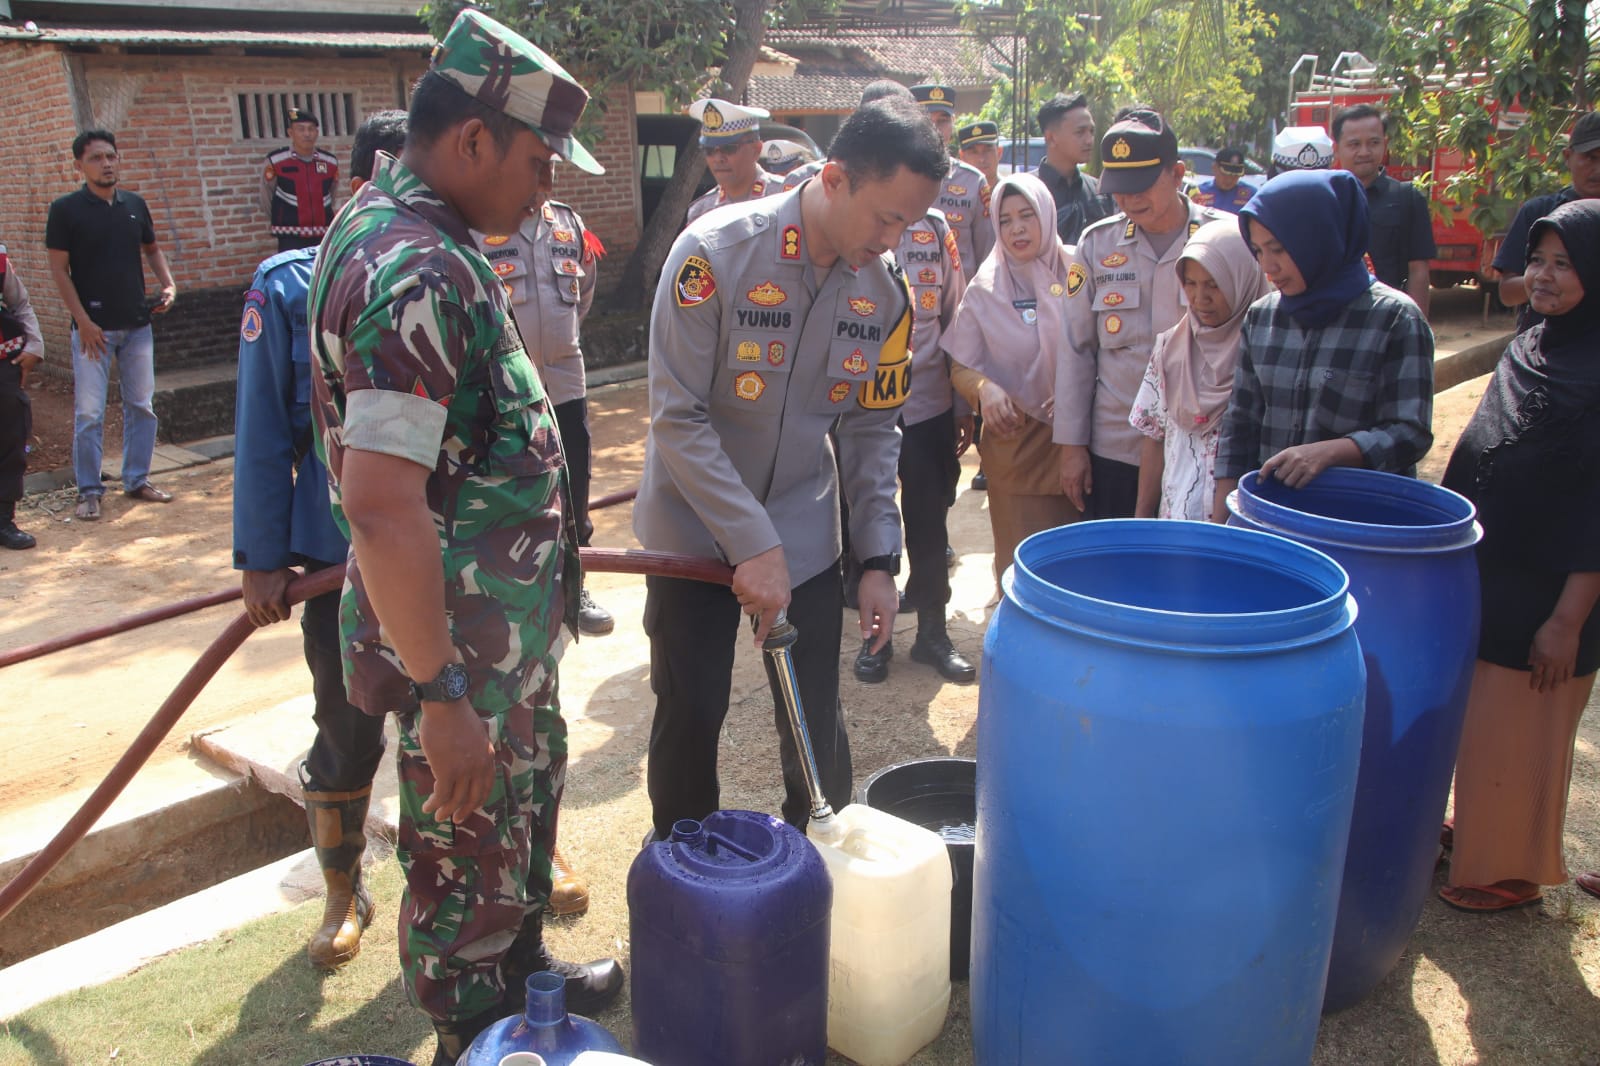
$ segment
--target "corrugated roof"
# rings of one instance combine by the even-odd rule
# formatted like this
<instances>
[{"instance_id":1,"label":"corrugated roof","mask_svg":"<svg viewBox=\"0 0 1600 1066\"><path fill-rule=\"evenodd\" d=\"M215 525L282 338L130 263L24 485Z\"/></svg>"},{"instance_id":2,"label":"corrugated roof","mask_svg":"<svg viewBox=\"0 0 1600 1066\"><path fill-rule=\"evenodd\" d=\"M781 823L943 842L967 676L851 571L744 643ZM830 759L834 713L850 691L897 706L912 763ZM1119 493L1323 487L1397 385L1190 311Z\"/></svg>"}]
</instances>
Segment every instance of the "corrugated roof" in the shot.
<instances>
[{"instance_id":1,"label":"corrugated roof","mask_svg":"<svg viewBox=\"0 0 1600 1066\"><path fill-rule=\"evenodd\" d=\"M825 35L779 30L773 32L770 43L798 61L797 75L825 73L875 77L895 76L913 81L934 77L961 89L991 85L997 75L986 58L983 42L965 34L947 33L910 36L896 33L852 32Z\"/></svg>"},{"instance_id":2,"label":"corrugated roof","mask_svg":"<svg viewBox=\"0 0 1600 1066\"><path fill-rule=\"evenodd\" d=\"M137 27L40 25L38 31L30 31L18 24L0 24L0 40L71 45L103 45L186 48L227 47L294 48L385 52L392 51L427 52L436 42L431 35L419 32L198 30L178 30Z\"/></svg>"},{"instance_id":3,"label":"corrugated roof","mask_svg":"<svg viewBox=\"0 0 1600 1066\"><path fill-rule=\"evenodd\" d=\"M849 112L857 107L863 89L882 75L861 76L818 74L796 76L751 76L747 91L749 103L776 112Z\"/></svg>"}]
</instances>

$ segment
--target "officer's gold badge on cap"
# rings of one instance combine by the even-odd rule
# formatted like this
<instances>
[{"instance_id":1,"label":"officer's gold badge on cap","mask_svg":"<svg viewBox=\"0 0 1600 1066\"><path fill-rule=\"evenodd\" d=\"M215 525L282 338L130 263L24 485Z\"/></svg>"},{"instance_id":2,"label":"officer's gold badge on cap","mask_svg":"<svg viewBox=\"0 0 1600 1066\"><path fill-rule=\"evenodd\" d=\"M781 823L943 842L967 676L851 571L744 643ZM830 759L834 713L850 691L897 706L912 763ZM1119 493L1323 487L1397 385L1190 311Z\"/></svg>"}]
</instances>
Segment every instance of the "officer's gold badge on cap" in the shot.
<instances>
[{"instance_id":1,"label":"officer's gold badge on cap","mask_svg":"<svg viewBox=\"0 0 1600 1066\"><path fill-rule=\"evenodd\" d=\"M950 86L938 84L922 84L910 87L913 98L928 111L941 111L954 114L955 92Z\"/></svg>"},{"instance_id":2,"label":"officer's gold badge on cap","mask_svg":"<svg viewBox=\"0 0 1600 1066\"><path fill-rule=\"evenodd\" d=\"M289 107L286 111L287 122L291 125L302 122L309 123L320 128L320 123L315 113L298 107Z\"/></svg>"},{"instance_id":3,"label":"officer's gold badge on cap","mask_svg":"<svg viewBox=\"0 0 1600 1066\"><path fill-rule=\"evenodd\" d=\"M715 98L703 98L693 102L688 109L689 114L701 123L701 145L724 143L759 133L760 121L770 117L770 112L762 108L746 106Z\"/></svg>"},{"instance_id":4,"label":"officer's gold badge on cap","mask_svg":"<svg viewBox=\"0 0 1600 1066\"><path fill-rule=\"evenodd\" d=\"M997 144L999 136L998 125L990 121L981 121L962 126L957 132L958 145L963 148L984 144Z\"/></svg>"},{"instance_id":5,"label":"officer's gold badge on cap","mask_svg":"<svg viewBox=\"0 0 1600 1066\"><path fill-rule=\"evenodd\" d=\"M590 174L603 174L605 168L571 135L589 99L587 91L549 55L507 27L470 7L461 11L439 45L435 47L429 68L452 81L485 105L529 125L554 152Z\"/></svg>"},{"instance_id":6,"label":"officer's gold badge on cap","mask_svg":"<svg viewBox=\"0 0 1600 1066\"><path fill-rule=\"evenodd\" d=\"M1178 146L1176 136L1159 113L1148 109L1139 109L1129 113L1109 129L1101 141L1101 151L1104 167L1101 179L1101 188L1104 192L1125 194L1143 192L1153 184L1163 169L1178 161Z\"/></svg>"}]
</instances>

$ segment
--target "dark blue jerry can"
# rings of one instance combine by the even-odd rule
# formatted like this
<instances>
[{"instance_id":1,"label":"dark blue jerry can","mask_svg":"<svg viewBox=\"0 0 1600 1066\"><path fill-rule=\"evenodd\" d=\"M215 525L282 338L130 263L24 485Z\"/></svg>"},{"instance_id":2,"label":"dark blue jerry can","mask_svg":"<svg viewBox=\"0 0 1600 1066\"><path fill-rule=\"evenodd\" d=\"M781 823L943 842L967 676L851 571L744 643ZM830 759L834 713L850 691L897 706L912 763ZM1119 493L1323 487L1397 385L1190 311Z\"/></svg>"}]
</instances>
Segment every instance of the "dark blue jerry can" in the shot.
<instances>
[{"instance_id":1,"label":"dark blue jerry can","mask_svg":"<svg viewBox=\"0 0 1600 1066\"><path fill-rule=\"evenodd\" d=\"M745 811L717 811L700 821L678 821L670 840L647 845L634 861L628 877L631 947L631 1003L637 1056L657 1066L821 1066L826 1056L828 1004L829 919L833 893L829 871L812 845L796 829L771 816Z\"/></svg>"}]
</instances>

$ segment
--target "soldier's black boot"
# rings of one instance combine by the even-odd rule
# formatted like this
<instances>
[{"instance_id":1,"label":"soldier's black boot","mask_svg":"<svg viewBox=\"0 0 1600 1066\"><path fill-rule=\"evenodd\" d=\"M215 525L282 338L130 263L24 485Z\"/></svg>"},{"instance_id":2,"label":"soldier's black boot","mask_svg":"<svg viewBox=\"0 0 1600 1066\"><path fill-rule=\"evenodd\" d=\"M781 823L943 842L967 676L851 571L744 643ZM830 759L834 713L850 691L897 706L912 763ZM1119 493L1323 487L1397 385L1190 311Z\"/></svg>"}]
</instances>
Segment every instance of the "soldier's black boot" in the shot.
<instances>
[{"instance_id":1,"label":"soldier's black boot","mask_svg":"<svg viewBox=\"0 0 1600 1066\"><path fill-rule=\"evenodd\" d=\"M326 895L323 922L308 943L307 952L312 965L321 970L335 970L358 955L362 934L372 918L374 905L362 878L362 857L366 846L365 823L371 792L371 787L349 792L323 792L304 789L305 805L313 845L324 876Z\"/></svg>"},{"instance_id":2,"label":"soldier's black boot","mask_svg":"<svg viewBox=\"0 0 1600 1066\"><path fill-rule=\"evenodd\" d=\"M504 1014L521 1013L526 1005L526 980L529 975L543 971L553 971L566 979L565 994L567 1009L572 1013L591 1016L606 1008L618 997L625 983L625 973L616 959L608 958L580 964L553 958L542 940L542 914L527 918L513 943L500 962L504 991L502 1002Z\"/></svg>"},{"instance_id":3,"label":"soldier's black boot","mask_svg":"<svg viewBox=\"0 0 1600 1066\"><path fill-rule=\"evenodd\" d=\"M445 1022L434 1021L433 1026L436 1032L437 1044L432 1066L455 1066L476 1037L491 1025L509 1013L497 1007L465 1020Z\"/></svg>"},{"instance_id":4,"label":"soldier's black boot","mask_svg":"<svg viewBox=\"0 0 1600 1066\"><path fill-rule=\"evenodd\" d=\"M918 611L918 632L909 654L912 660L934 666L943 677L950 681L963 683L973 681L976 676L976 668L955 649L947 634L943 607Z\"/></svg>"}]
</instances>

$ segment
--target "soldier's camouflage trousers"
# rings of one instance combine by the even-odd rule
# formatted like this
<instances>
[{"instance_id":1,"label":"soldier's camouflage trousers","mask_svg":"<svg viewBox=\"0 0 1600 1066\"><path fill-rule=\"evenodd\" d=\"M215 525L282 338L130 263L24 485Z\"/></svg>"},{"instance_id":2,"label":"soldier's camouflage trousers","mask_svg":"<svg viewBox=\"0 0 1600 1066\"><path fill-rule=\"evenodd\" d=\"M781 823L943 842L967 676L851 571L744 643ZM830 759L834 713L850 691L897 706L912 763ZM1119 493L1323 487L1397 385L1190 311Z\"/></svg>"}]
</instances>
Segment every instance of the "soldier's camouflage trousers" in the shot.
<instances>
[{"instance_id":1,"label":"soldier's camouflage trousers","mask_svg":"<svg viewBox=\"0 0 1600 1066\"><path fill-rule=\"evenodd\" d=\"M473 1017L498 1007L503 989L498 964L528 915L543 911L551 889L551 853L556 837L556 818L567 762L567 731L559 711L554 674L532 698L488 719L496 755L496 782L486 804L461 824L441 823L421 810L435 783L418 738L419 713L397 714L400 797L399 856L406 878L399 919L401 968L411 1001L434 1021L452 1021Z\"/></svg>"}]
</instances>

